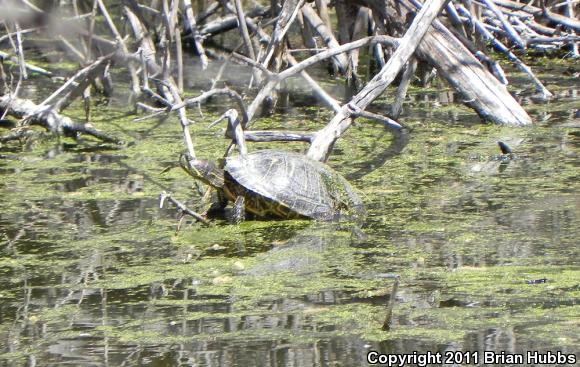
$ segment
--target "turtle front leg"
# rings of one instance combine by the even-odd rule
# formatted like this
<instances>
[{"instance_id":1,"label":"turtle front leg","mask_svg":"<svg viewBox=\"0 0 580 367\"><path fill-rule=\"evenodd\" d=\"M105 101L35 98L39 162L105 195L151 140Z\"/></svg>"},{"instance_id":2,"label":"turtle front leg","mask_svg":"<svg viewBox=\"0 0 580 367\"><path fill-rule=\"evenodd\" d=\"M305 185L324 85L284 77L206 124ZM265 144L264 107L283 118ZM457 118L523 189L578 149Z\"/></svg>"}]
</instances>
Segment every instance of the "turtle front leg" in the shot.
<instances>
[{"instance_id":1,"label":"turtle front leg","mask_svg":"<svg viewBox=\"0 0 580 367\"><path fill-rule=\"evenodd\" d=\"M234 204L233 217L233 221L235 224L239 224L243 221L245 220L245 197L241 195L237 196Z\"/></svg>"},{"instance_id":2,"label":"turtle front leg","mask_svg":"<svg viewBox=\"0 0 580 367\"><path fill-rule=\"evenodd\" d=\"M218 214L223 214L224 210L226 207L228 202L221 190L217 190L217 200L212 201L211 195L205 202L206 204L205 209L206 207L205 213L210 216Z\"/></svg>"}]
</instances>

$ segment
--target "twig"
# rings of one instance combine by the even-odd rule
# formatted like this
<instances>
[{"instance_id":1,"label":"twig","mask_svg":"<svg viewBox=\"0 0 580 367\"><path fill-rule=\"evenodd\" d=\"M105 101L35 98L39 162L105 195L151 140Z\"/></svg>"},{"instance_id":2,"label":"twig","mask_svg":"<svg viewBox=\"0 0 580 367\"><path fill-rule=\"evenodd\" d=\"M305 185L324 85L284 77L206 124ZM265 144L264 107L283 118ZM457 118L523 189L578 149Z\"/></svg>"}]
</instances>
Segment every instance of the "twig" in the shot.
<instances>
[{"instance_id":1,"label":"twig","mask_svg":"<svg viewBox=\"0 0 580 367\"><path fill-rule=\"evenodd\" d=\"M289 68L277 74L272 75L269 80L259 92L248 108L248 119L250 125L252 123L252 119L264 100L279 83L284 80L299 73L309 67L324 60L353 49L363 47L375 42L378 42L393 45L399 44L399 39L388 36L381 35L368 37L342 45L338 47L324 51L308 58Z\"/></svg>"},{"instance_id":2,"label":"twig","mask_svg":"<svg viewBox=\"0 0 580 367\"><path fill-rule=\"evenodd\" d=\"M468 17L469 21L474 25L476 30L492 43L495 48L506 55L510 61L511 61L522 71L527 75L534 84L537 90L545 100L553 97L552 93L546 89L542 83L533 73L530 68L526 65L514 54L485 28L482 23L473 16L463 5L459 5L459 12Z\"/></svg>"},{"instance_id":3,"label":"twig","mask_svg":"<svg viewBox=\"0 0 580 367\"><path fill-rule=\"evenodd\" d=\"M256 60L255 52L252 45L250 38L244 13L241 2L241 0L234 0L235 8L238 21L238 26L247 51L249 56L252 60Z\"/></svg>"},{"instance_id":4,"label":"twig","mask_svg":"<svg viewBox=\"0 0 580 367\"><path fill-rule=\"evenodd\" d=\"M488 8L492 11L503 26L503 27L510 38L519 48L524 49L527 47L525 42L509 22L501 11L497 7L492 0L482 0Z\"/></svg>"},{"instance_id":5,"label":"twig","mask_svg":"<svg viewBox=\"0 0 580 367\"><path fill-rule=\"evenodd\" d=\"M191 33L191 37L193 40L195 49L201 60L202 70L206 69L209 63L202 41L203 39L198 33L196 20L193 11L191 0L183 0L183 4L185 12L185 20L187 27Z\"/></svg>"},{"instance_id":6,"label":"twig","mask_svg":"<svg viewBox=\"0 0 580 367\"><path fill-rule=\"evenodd\" d=\"M411 58L408 62L406 66L395 96L395 100L391 107L391 116L397 118L401 114L402 110L402 106L407 93L408 87L410 84L417 68L417 62L416 58Z\"/></svg>"},{"instance_id":7,"label":"twig","mask_svg":"<svg viewBox=\"0 0 580 367\"><path fill-rule=\"evenodd\" d=\"M124 54L129 54L127 47L123 38L120 34L112 19L109 14L105 5L102 0L96 0L99 8L105 19L108 26L116 40L118 45L121 49ZM130 61L127 65L130 74L131 80L131 88L133 93L135 97L139 95L140 91L139 84L139 80L135 68Z\"/></svg>"},{"instance_id":8,"label":"twig","mask_svg":"<svg viewBox=\"0 0 580 367\"><path fill-rule=\"evenodd\" d=\"M427 0L424 4L401 40L397 49L384 67L357 95L353 97L350 103L354 104L359 109L363 110L385 90L395 78L399 72L415 51L419 43L442 7L446 2L446 0ZM352 122L349 110L348 103L342 109L316 136L307 154L311 159L322 161L326 160L334 143L339 136L351 126Z\"/></svg>"},{"instance_id":9,"label":"twig","mask_svg":"<svg viewBox=\"0 0 580 367\"><path fill-rule=\"evenodd\" d=\"M243 121L242 122L244 125L248 120L247 110L244 102L242 97L235 91L231 89L227 88L217 88L203 93L197 97L185 99L182 103L176 104L171 107L171 111L172 111L188 106L198 105L204 102L213 96L218 95L225 95L235 100L242 112Z\"/></svg>"},{"instance_id":10,"label":"twig","mask_svg":"<svg viewBox=\"0 0 580 367\"><path fill-rule=\"evenodd\" d=\"M169 194L164 191L160 195L160 208L163 208L164 204L166 200L174 204L182 212L191 216L203 224L209 227L210 223L205 217L192 210L179 201L175 199Z\"/></svg>"}]
</instances>

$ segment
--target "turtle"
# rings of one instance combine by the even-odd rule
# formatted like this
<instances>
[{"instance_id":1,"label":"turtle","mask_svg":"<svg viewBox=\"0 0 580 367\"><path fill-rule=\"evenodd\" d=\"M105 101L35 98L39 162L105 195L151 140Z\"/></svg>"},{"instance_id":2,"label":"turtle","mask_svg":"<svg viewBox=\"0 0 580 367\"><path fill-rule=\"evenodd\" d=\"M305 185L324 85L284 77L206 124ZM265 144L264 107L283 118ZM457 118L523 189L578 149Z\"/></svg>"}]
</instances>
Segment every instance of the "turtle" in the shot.
<instances>
[{"instance_id":1,"label":"turtle","mask_svg":"<svg viewBox=\"0 0 580 367\"><path fill-rule=\"evenodd\" d=\"M300 218L308 218L324 220L330 220L342 214L363 214L361 201L346 179L325 164L293 152L267 149L249 153L246 146L244 133L236 110L230 109L215 122L211 126L222 120L227 118L229 122L229 129L226 135L233 133L233 140L239 149L239 155L226 157L220 166L212 161L195 158L192 148L188 154L181 154L180 163L187 173L218 190L219 197L235 203L234 210L234 222L240 222L247 211L259 217L275 217L283 219Z\"/></svg>"},{"instance_id":2,"label":"turtle","mask_svg":"<svg viewBox=\"0 0 580 367\"><path fill-rule=\"evenodd\" d=\"M235 217L243 218L244 210L258 217L273 217L285 219L298 218L308 218L322 220L329 220L344 214L360 214L362 207L361 201L346 179L326 165L298 153L266 149L225 158L223 168L214 162L185 155L180 158L181 165L189 174L216 189L223 198L235 203Z\"/></svg>"}]
</instances>

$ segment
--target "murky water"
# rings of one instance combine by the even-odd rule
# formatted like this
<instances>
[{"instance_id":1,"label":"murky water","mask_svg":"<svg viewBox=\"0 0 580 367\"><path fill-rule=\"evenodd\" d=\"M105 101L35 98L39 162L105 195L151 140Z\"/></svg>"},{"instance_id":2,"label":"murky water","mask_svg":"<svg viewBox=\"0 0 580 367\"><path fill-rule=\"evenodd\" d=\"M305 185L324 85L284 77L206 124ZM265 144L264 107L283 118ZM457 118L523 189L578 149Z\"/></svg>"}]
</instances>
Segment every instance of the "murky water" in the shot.
<instances>
[{"instance_id":1,"label":"murky water","mask_svg":"<svg viewBox=\"0 0 580 367\"><path fill-rule=\"evenodd\" d=\"M449 92L412 93L402 122L409 132L398 136L370 122L360 121L336 147L330 164L349 179L364 199L368 212L363 224L298 221L248 221L236 227L218 219L208 228L186 221L178 234L175 208L158 209L158 194L165 190L196 208L202 187L194 185L180 169L161 171L175 164L182 149L179 127L174 117L161 121L134 122L121 102L93 111L94 124L135 143L120 149L90 141L57 140L0 146L0 366L38 365L123 366L147 365L244 366L357 366L366 364L369 350L392 354L460 351L522 353L529 351L578 353L580 317L580 207L579 180L580 121L573 116L579 105L577 82L548 69L545 77L560 97L547 105L524 101L537 124L526 129L481 125L472 112L449 101ZM255 128L315 129L331 117L319 107L297 107L292 103L281 117L256 124ZM198 117L191 113L195 121L196 147L200 155L217 158L227 144L220 131L204 128L213 116ZM393 273L401 276L389 331L381 331L393 285ZM509 161L498 159L497 140L509 143L518 157ZM305 149L300 145L287 145L284 149Z\"/></svg>"}]
</instances>

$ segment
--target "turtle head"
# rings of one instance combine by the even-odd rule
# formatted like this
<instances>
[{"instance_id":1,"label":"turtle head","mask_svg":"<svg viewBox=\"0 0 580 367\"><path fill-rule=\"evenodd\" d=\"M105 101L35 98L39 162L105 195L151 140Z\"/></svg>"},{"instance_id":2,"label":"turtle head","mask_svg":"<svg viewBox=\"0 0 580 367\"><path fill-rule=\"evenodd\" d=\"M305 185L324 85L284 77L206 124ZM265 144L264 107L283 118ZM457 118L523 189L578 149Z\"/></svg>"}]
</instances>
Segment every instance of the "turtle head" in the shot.
<instances>
[{"instance_id":1,"label":"turtle head","mask_svg":"<svg viewBox=\"0 0 580 367\"><path fill-rule=\"evenodd\" d=\"M224 171L213 162L208 160L193 158L188 154L182 154L180 157L180 163L182 168L190 175L196 179L200 180L206 184L216 188L222 188L224 185Z\"/></svg>"}]
</instances>

